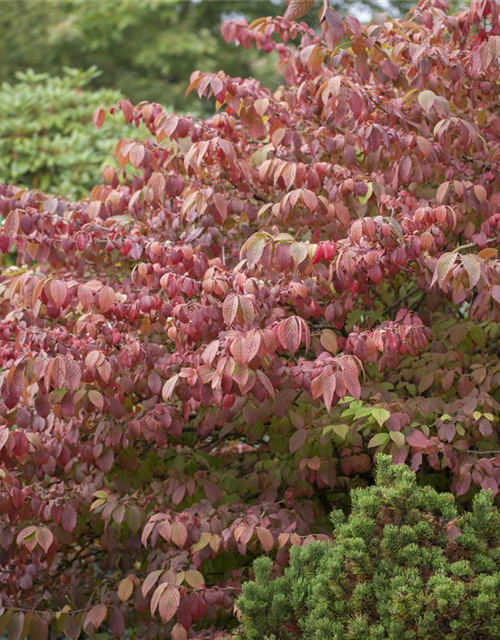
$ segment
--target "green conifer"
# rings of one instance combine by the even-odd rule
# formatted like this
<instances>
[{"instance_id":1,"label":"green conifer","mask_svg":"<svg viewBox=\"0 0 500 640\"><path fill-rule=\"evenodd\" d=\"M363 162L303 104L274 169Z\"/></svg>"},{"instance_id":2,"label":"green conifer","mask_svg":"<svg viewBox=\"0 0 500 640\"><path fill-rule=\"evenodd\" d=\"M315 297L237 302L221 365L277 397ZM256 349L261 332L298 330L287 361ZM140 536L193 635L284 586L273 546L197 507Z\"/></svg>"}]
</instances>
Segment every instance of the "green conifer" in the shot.
<instances>
[{"instance_id":1,"label":"green conifer","mask_svg":"<svg viewBox=\"0 0 500 640\"><path fill-rule=\"evenodd\" d=\"M245 584L238 604L243 617L239 640L428 640L497 640L500 636L500 514L490 493L481 493L475 497L472 511L459 517L452 494L439 494L430 487L418 487L414 474L405 465L393 465L389 456L378 456L376 486L352 490L352 511L347 520L342 512L333 512L333 542L313 543L292 549L289 565L281 576L272 579L273 563L267 556L255 561L255 581ZM461 532L457 539L450 539L450 527L454 524Z\"/></svg>"}]
</instances>

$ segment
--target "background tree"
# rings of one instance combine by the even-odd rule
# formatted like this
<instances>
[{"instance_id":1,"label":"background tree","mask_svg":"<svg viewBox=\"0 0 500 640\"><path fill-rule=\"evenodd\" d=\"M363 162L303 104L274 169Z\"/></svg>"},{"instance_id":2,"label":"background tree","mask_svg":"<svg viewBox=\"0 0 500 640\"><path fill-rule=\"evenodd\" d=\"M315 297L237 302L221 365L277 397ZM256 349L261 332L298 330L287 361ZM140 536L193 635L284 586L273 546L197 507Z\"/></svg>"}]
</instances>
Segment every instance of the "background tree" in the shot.
<instances>
[{"instance_id":1,"label":"background tree","mask_svg":"<svg viewBox=\"0 0 500 640\"><path fill-rule=\"evenodd\" d=\"M59 76L63 66L85 68L95 65L103 72L94 79L91 87L115 88L135 102L145 99L187 110L201 107L196 100L184 100L185 80L194 70L215 71L223 69L230 75L243 77L254 76L274 86L276 82L274 62L256 56L255 52L224 46L220 34L220 23L231 14L241 16L250 21L264 15L276 15L282 11L282 0L253 0L247 3L236 0L103 0L96 2L81 0L61 0L57 2L33 2L29 0L2 2L0 29L4 37L0 46L0 80L13 81L16 71L30 69ZM393 13L404 12L410 4L407 0L396 0L382 8ZM378 9L377 3L361 2L360 7ZM340 10L346 10L350 3L337 3Z\"/></svg>"}]
</instances>

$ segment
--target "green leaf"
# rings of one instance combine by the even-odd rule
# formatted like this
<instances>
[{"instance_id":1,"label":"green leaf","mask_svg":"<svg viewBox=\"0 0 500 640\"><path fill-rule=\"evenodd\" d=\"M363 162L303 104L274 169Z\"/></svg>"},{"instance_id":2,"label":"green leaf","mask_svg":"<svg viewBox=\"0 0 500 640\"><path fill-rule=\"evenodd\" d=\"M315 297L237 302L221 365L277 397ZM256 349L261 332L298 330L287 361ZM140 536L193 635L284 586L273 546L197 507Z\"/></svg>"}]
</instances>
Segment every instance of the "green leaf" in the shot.
<instances>
[{"instance_id":1,"label":"green leaf","mask_svg":"<svg viewBox=\"0 0 500 640\"><path fill-rule=\"evenodd\" d=\"M378 447L381 446L385 446L389 440L390 438L389 434L387 433L379 433L372 437L368 444L368 448Z\"/></svg>"},{"instance_id":2,"label":"green leaf","mask_svg":"<svg viewBox=\"0 0 500 640\"><path fill-rule=\"evenodd\" d=\"M397 432L390 432L390 439L399 447L400 447L404 446L405 442L405 437L403 433L399 432L395 431Z\"/></svg>"},{"instance_id":3,"label":"green leaf","mask_svg":"<svg viewBox=\"0 0 500 640\"><path fill-rule=\"evenodd\" d=\"M355 414L355 418L358 419L362 417L364 417L372 415L372 408L370 407L361 407L360 409L356 410Z\"/></svg>"},{"instance_id":4,"label":"green leaf","mask_svg":"<svg viewBox=\"0 0 500 640\"><path fill-rule=\"evenodd\" d=\"M372 417L376 420L378 424L382 427L385 422L390 418L390 412L385 409L377 407L373 407L375 408L371 409L371 413Z\"/></svg>"},{"instance_id":5,"label":"green leaf","mask_svg":"<svg viewBox=\"0 0 500 640\"><path fill-rule=\"evenodd\" d=\"M345 440L346 436L349 431L349 425L343 424L338 425L330 425L326 426L323 430L323 435L332 431L344 440Z\"/></svg>"},{"instance_id":6,"label":"green leaf","mask_svg":"<svg viewBox=\"0 0 500 640\"><path fill-rule=\"evenodd\" d=\"M469 334L478 347L483 348L486 344L487 336L483 328L477 324L473 324L469 329Z\"/></svg>"}]
</instances>

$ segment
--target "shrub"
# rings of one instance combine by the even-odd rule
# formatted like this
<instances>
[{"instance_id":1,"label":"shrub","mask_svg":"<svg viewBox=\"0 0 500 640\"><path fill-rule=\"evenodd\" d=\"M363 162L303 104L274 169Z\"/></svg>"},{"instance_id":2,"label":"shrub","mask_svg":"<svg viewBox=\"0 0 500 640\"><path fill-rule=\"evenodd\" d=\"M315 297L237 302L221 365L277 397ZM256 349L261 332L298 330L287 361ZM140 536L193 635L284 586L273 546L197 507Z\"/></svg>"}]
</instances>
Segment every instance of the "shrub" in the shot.
<instances>
[{"instance_id":1,"label":"shrub","mask_svg":"<svg viewBox=\"0 0 500 640\"><path fill-rule=\"evenodd\" d=\"M348 505L348 489L371 483L374 454L383 451L419 470L421 481L452 489L465 502L481 488L498 490L500 468L498 415L500 363L497 347L500 313L498 126L498 12L491 2L474 3L468 12L449 16L440 0L424 2L405 19L366 27L327 8L318 32L298 20L311 2L289 2L286 17L224 24L224 38L279 54L284 84L273 93L254 80L195 72L188 90L216 100L218 111L209 121L173 114L154 103L121 101L117 112L129 123L144 123L151 135L145 140L124 139L115 146L119 170L108 169L87 200L68 203L57 197L2 187L0 250L16 247L17 265L3 270L0 285L0 462L0 566L4 567L2 605L15 631L35 614L72 637L98 630L120 637L125 626L138 638L200 636L233 624L233 601L256 556L270 552L284 566L291 546L327 537L330 506ZM107 123L105 110L96 111L96 124Z\"/></svg>"},{"instance_id":2,"label":"shrub","mask_svg":"<svg viewBox=\"0 0 500 640\"><path fill-rule=\"evenodd\" d=\"M500 513L493 503L492 493L481 493L475 497L472 511L458 518L454 497L450 494L438 494L434 489L418 487L415 476L406 466L392 464L391 457L383 455L377 461L376 486L351 490L352 511L347 520L340 510L331 515L334 525L333 542L316 542L292 549L290 563L280 578L271 579L273 562L265 556L254 563L256 581L243 584L243 595L238 602L243 622L242 640L425 640L432 637L438 640L494 640L500 636Z\"/></svg>"},{"instance_id":3,"label":"shrub","mask_svg":"<svg viewBox=\"0 0 500 640\"><path fill-rule=\"evenodd\" d=\"M126 135L128 127L116 120L107 122L101 132L97 132L91 120L96 108L112 105L121 97L117 91L111 90L92 91L84 87L99 74L94 67L86 71L67 69L61 77L51 77L46 74L29 71L17 74L15 84L2 83L0 93L0 174L5 181L69 197L80 197L88 192L99 180L105 162L109 160L118 136Z\"/></svg>"}]
</instances>

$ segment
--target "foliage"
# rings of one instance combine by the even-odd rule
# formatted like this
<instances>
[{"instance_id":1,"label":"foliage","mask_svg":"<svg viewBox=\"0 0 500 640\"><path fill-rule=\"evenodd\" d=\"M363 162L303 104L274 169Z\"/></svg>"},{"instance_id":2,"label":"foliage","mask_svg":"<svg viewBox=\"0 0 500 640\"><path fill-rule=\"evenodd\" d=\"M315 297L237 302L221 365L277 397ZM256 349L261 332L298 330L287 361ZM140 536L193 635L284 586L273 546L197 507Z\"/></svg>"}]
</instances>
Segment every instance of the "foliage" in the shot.
<instances>
[{"instance_id":1,"label":"foliage","mask_svg":"<svg viewBox=\"0 0 500 640\"><path fill-rule=\"evenodd\" d=\"M166 112L158 104L121 101L118 110L129 124L143 122L151 132L148 140L125 139L115 147L121 171L107 170L87 201L73 203L9 187L2 187L0 250L17 249L17 265L3 270L0 293L1 332L0 497L3 623L17 630L24 624L46 629L40 613L31 624L29 611L42 612L70 638L99 629L120 638L126 625L136 637L206 637L205 629L231 625L233 602L254 558L265 551L285 565L290 547L327 536L330 505L347 505L349 488L370 483L374 454L383 451L419 470L422 482L450 488L465 501L481 487L497 492L500 478L498 333L500 316L499 209L498 6L486 1L452 17L438 0L422 2L407 19L365 26L326 7L320 33L287 17L223 25L224 38L278 54L284 86L273 92L251 79L232 79L223 73L193 74L189 90L218 101L218 114L205 121ZM289 3L287 10L301 19L304 3ZM102 126L108 116L98 109L94 121Z\"/></svg>"},{"instance_id":2,"label":"foliage","mask_svg":"<svg viewBox=\"0 0 500 640\"><path fill-rule=\"evenodd\" d=\"M347 521L340 510L331 514L334 525L333 542L320 542L292 548L290 563L281 577L271 580L273 563L267 556L254 561L256 581L244 584L242 597L238 601L244 625L241 640L290 640L304 638L311 640L424 640L431 637L440 640L493 640L500 635L500 600L497 595L500 584L500 513L494 505L491 492L478 494L474 499L472 511L457 519L457 512L452 494L439 494L430 488L418 488L414 474L405 465L393 465L390 456L383 455L377 461L377 486L352 491L352 511Z\"/></svg>"},{"instance_id":3,"label":"foliage","mask_svg":"<svg viewBox=\"0 0 500 640\"><path fill-rule=\"evenodd\" d=\"M252 75L272 81L274 73L272 66L259 64L255 55L233 48L229 56L227 48L222 48L219 30L222 15L234 9L234 1L205 2L158 0L118 0L98 2L88 2L84 0L61 0L42 4L24 0L6 3L0 18L2 33L6 34L3 52L0 56L4 63L0 71L0 79L11 81L16 71L29 68L54 75L60 73L61 64L73 67L86 67L95 65L103 72L92 80L92 88L112 87L133 100L149 99L187 110L198 107L195 101L186 102L184 96L185 82L191 72L198 68L208 71L217 71L223 67L231 74L244 76ZM256 0L244 6L249 18L269 14L278 8L269 0Z\"/></svg>"},{"instance_id":4,"label":"foliage","mask_svg":"<svg viewBox=\"0 0 500 640\"><path fill-rule=\"evenodd\" d=\"M0 174L13 183L73 197L82 197L99 180L105 160L109 160L118 136L126 134L127 126L115 120L107 122L101 132L97 132L92 123L92 117L96 108L114 104L121 96L116 91L108 90L91 91L84 87L99 74L94 68L84 71L66 69L63 77L50 77L46 74L18 73L16 83L12 85L3 82L0 93Z\"/></svg>"},{"instance_id":5,"label":"foliage","mask_svg":"<svg viewBox=\"0 0 500 640\"><path fill-rule=\"evenodd\" d=\"M224 16L236 14L249 20L265 15L274 15L281 11L281 0L254 0L245 3L234 0L184 0L177 2L170 0L110 0L95 2L84 0L64 0L42 3L25 0L1 3L0 29L4 37L0 45L0 80L12 81L17 70L32 68L36 71L59 75L62 64L72 67L86 67L97 65L103 74L94 80L92 87L114 87L133 101L145 99L187 111L199 108L199 103L184 99L185 80L193 70L218 71L223 68L229 75L245 77L251 76L275 85L274 60L267 61L247 51L224 47L219 31ZM405 11L409 0L394 0L391 11ZM341 10L350 4L340 0L335 5ZM376 2L367 1L361 4L377 6Z\"/></svg>"}]
</instances>

